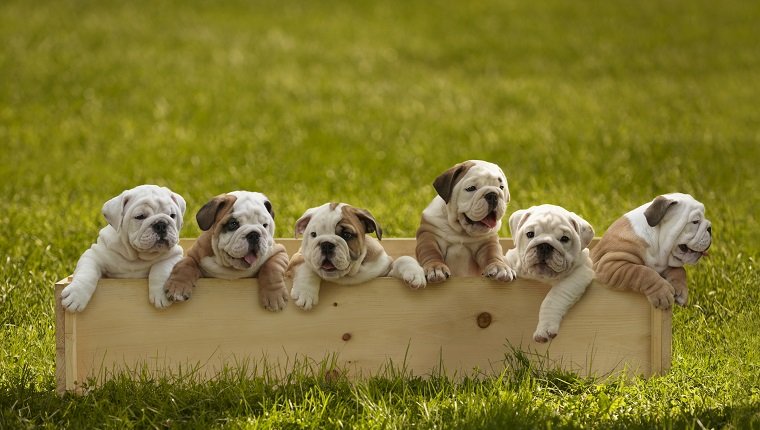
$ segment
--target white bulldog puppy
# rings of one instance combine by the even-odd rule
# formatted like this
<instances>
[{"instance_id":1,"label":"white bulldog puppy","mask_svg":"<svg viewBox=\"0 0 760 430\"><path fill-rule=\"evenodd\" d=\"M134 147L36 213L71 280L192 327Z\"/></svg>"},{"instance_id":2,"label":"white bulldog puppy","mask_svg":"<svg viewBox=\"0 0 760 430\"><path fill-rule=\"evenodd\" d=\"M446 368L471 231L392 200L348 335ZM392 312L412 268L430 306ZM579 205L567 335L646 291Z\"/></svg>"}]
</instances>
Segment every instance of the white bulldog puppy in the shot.
<instances>
[{"instance_id":1,"label":"white bulldog puppy","mask_svg":"<svg viewBox=\"0 0 760 430\"><path fill-rule=\"evenodd\" d=\"M182 249L178 244L186 202L180 195L166 188L153 185L142 185L125 191L105 203L101 211L109 224L100 231L96 243L81 256L74 272L72 281L61 293L63 307L72 313L84 310L92 296L101 277L118 278L149 278L149 300L157 307L162 308L166 302L163 292L163 286L175 263L182 258Z\"/></svg>"},{"instance_id":2,"label":"white bulldog puppy","mask_svg":"<svg viewBox=\"0 0 760 430\"><path fill-rule=\"evenodd\" d=\"M286 307L287 293L284 277L288 262L288 258L284 245L274 243L274 210L268 198L262 193L243 191L235 191L212 198L200 209L195 218L203 232L184 257L173 269L165 287L165 296L169 302L181 302L189 299L199 277L213 277L227 279L258 277L260 305L271 311L278 311Z\"/></svg>"},{"instance_id":3,"label":"white bulldog puppy","mask_svg":"<svg viewBox=\"0 0 760 430\"><path fill-rule=\"evenodd\" d=\"M452 276L482 276L501 281L511 281L515 276L514 271L504 260L498 234L510 197L506 176L498 165L480 160L469 160L454 166L436 178L433 184L438 194L423 212L420 226L417 232L416 256L425 271L427 282L432 283L441 282Z\"/></svg>"},{"instance_id":4,"label":"white bulldog puppy","mask_svg":"<svg viewBox=\"0 0 760 430\"><path fill-rule=\"evenodd\" d=\"M545 204L517 211L508 219L515 245L506 255L507 262L515 269L518 278L537 280L552 286L542 303L539 312L539 322L532 338L537 342L544 343L558 335L561 320L572 305L579 300L594 277L588 246L594 237L594 231L591 225L581 217L559 206Z\"/></svg>"},{"instance_id":5,"label":"white bulldog puppy","mask_svg":"<svg viewBox=\"0 0 760 430\"><path fill-rule=\"evenodd\" d=\"M659 196L653 200L627 213L612 224L591 253L597 279L612 287L642 292L656 308L670 309L674 302L684 307L688 300L688 291L685 264L694 264L705 255L712 242L711 223L705 216L705 206L688 194L672 193Z\"/></svg>"},{"instance_id":6,"label":"white bulldog puppy","mask_svg":"<svg viewBox=\"0 0 760 430\"><path fill-rule=\"evenodd\" d=\"M329 203L307 210L295 224L295 236L304 235L300 250L291 259L289 270L293 278L291 296L299 307L308 310L317 305L321 280L347 285L359 284L383 276L391 276L402 280L411 288L420 288L426 286L424 272L415 259L408 256L402 256L395 260L386 253L379 241L382 237L382 229L371 214L365 209L360 209L344 203ZM365 235L373 232L377 235L377 239Z\"/></svg>"}]
</instances>

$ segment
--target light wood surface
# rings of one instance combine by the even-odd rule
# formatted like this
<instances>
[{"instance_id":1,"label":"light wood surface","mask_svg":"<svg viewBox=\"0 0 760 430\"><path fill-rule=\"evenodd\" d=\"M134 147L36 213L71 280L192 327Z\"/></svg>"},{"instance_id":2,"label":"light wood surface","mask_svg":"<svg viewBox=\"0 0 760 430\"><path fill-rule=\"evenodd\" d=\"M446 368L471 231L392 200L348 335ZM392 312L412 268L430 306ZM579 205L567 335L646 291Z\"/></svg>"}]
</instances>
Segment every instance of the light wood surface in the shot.
<instances>
[{"instance_id":1,"label":"light wood surface","mask_svg":"<svg viewBox=\"0 0 760 430\"><path fill-rule=\"evenodd\" d=\"M560 367L586 375L606 376L625 370L630 374L649 376L667 371L670 364L670 313L653 309L642 294L614 291L594 282L580 301L566 315L558 337L546 345L532 342L540 304L549 287L541 283L519 280L506 284L479 278L458 278L414 292L392 278L383 278L358 286L342 286L323 283L319 304L311 311L300 310L291 302L283 312L271 313L258 306L256 279L235 280L201 279L190 301L176 304L164 310L157 310L148 302L147 279L102 279L86 311L77 314L65 313L56 305L57 377L59 391L76 389L82 381L93 377L101 382L115 371L147 369L153 372L173 372L198 366L196 374L211 378L227 365L266 363L286 373L295 361L307 358L317 363L332 357L349 377L359 378L376 374L390 362L418 376L440 371L452 376L498 373L503 370L510 345L527 352L533 360L549 367ZM414 239L383 240L390 255L408 255L414 252ZM491 323L482 329L478 324L478 316L485 313L489 314ZM280 240L292 254L301 241ZM56 301L68 282L68 278L56 284Z\"/></svg>"}]
</instances>

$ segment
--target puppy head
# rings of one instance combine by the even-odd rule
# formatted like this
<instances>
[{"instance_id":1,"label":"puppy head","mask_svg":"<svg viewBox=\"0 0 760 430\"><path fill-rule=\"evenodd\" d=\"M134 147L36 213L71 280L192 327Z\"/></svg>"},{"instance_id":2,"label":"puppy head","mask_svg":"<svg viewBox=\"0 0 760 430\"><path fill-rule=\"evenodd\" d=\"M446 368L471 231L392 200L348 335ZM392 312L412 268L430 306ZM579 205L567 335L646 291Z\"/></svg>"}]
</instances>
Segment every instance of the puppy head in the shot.
<instances>
[{"instance_id":1,"label":"puppy head","mask_svg":"<svg viewBox=\"0 0 760 430\"><path fill-rule=\"evenodd\" d=\"M212 249L219 263L223 266L239 270L247 270L260 266L275 244L273 238L275 229L274 218L274 211L268 198L261 193L244 191L235 191L212 198L200 209L196 216L200 228L205 231L210 230L212 235Z\"/></svg>"},{"instance_id":2,"label":"puppy head","mask_svg":"<svg viewBox=\"0 0 760 430\"><path fill-rule=\"evenodd\" d=\"M307 210L295 224L295 236L304 235L301 250L305 260L322 279L335 279L354 273L361 265L367 253L365 234L374 232L378 238L382 239L382 229L368 210L356 208L344 203L329 203Z\"/></svg>"},{"instance_id":3,"label":"puppy head","mask_svg":"<svg viewBox=\"0 0 760 430\"><path fill-rule=\"evenodd\" d=\"M705 216L705 206L690 195L679 193L672 193L659 196L653 200L645 210L644 215L650 227L657 229L660 249L669 250L668 265L672 267L679 267L685 264L694 264L705 254L712 242L711 223Z\"/></svg>"},{"instance_id":4,"label":"puppy head","mask_svg":"<svg viewBox=\"0 0 760 430\"><path fill-rule=\"evenodd\" d=\"M514 212L509 219L510 227L522 266L526 272L534 277L551 279L564 277L574 269L576 260L581 257L583 249L587 247L593 238L594 231L591 225L581 217L561 207L553 205L541 205Z\"/></svg>"},{"instance_id":5,"label":"puppy head","mask_svg":"<svg viewBox=\"0 0 760 430\"><path fill-rule=\"evenodd\" d=\"M173 192L167 188L154 185L141 185L125 191L105 203L102 209L103 214L110 226L117 230L124 242L140 253L157 253L167 251L178 244L183 217L186 207L185 200L178 194Z\"/></svg>"},{"instance_id":6,"label":"puppy head","mask_svg":"<svg viewBox=\"0 0 760 430\"><path fill-rule=\"evenodd\" d=\"M498 165L478 160L469 160L454 166L439 176L434 182L434 186L438 194L447 205L448 219L449 224L457 230L462 230L470 236L480 236L498 232L510 198L506 176Z\"/></svg>"}]
</instances>

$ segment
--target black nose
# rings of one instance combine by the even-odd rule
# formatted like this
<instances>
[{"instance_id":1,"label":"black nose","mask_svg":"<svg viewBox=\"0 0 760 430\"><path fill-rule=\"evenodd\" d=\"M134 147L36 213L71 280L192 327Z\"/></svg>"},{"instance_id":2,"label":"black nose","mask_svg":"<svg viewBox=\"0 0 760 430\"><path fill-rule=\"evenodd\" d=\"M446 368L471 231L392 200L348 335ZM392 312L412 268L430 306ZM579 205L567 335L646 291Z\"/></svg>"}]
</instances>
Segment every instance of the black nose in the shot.
<instances>
[{"instance_id":1,"label":"black nose","mask_svg":"<svg viewBox=\"0 0 760 430\"><path fill-rule=\"evenodd\" d=\"M331 254L335 247L335 244L334 244L330 242L323 242L319 245L321 250L324 255L327 255Z\"/></svg>"},{"instance_id":2,"label":"black nose","mask_svg":"<svg viewBox=\"0 0 760 430\"><path fill-rule=\"evenodd\" d=\"M498 194L495 192L490 192L486 194L484 198L486 199L490 206L495 206L498 202Z\"/></svg>"},{"instance_id":3,"label":"black nose","mask_svg":"<svg viewBox=\"0 0 760 430\"><path fill-rule=\"evenodd\" d=\"M542 243L542 244L537 245L537 250L539 259L541 260L545 260L551 254L553 250L552 246L546 243Z\"/></svg>"},{"instance_id":4,"label":"black nose","mask_svg":"<svg viewBox=\"0 0 760 430\"><path fill-rule=\"evenodd\" d=\"M157 233L162 236L166 234L167 229L167 225L166 223L161 221L162 222L157 222L154 224L152 226L153 231Z\"/></svg>"},{"instance_id":5,"label":"black nose","mask_svg":"<svg viewBox=\"0 0 760 430\"><path fill-rule=\"evenodd\" d=\"M712 230L711 227L711 226L706 229L709 234L711 235Z\"/></svg>"},{"instance_id":6,"label":"black nose","mask_svg":"<svg viewBox=\"0 0 760 430\"><path fill-rule=\"evenodd\" d=\"M260 236L258 232L252 232L247 235L246 236L247 242L248 240L249 245L254 246L258 245L259 240Z\"/></svg>"}]
</instances>

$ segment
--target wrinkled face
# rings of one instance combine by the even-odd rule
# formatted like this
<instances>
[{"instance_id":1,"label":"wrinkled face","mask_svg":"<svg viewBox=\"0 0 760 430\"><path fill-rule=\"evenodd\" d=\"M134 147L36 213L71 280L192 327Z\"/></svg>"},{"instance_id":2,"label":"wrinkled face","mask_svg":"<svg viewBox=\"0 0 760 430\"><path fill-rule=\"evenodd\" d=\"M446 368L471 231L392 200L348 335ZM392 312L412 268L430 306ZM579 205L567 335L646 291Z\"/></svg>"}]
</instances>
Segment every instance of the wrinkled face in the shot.
<instances>
[{"instance_id":1,"label":"wrinkled face","mask_svg":"<svg viewBox=\"0 0 760 430\"><path fill-rule=\"evenodd\" d=\"M670 208L661 222L663 231L673 231L674 237L668 263L672 267L679 267L685 264L694 264L706 253L712 242L712 233L711 223L705 216L705 206L693 199L693 201L686 200L680 201Z\"/></svg>"},{"instance_id":2,"label":"wrinkled face","mask_svg":"<svg viewBox=\"0 0 760 430\"><path fill-rule=\"evenodd\" d=\"M456 221L465 231L469 236L476 236L490 234L498 231L501 226L501 220L505 213L510 197L506 177L498 166L484 162L478 162L470 168L454 186L449 204L456 211Z\"/></svg>"},{"instance_id":3,"label":"wrinkled face","mask_svg":"<svg viewBox=\"0 0 760 430\"><path fill-rule=\"evenodd\" d=\"M212 247L220 263L224 266L240 270L246 270L262 264L261 258L267 255L274 245L274 237L275 226L269 201L263 194L243 191L236 191L227 194L236 197L233 204L219 210L220 212L213 227Z\"/></svg>"},{"instance_id":4,"label":"wrinkled face","mask_svg":"<svg viewBox=\"0 0 760 430\"><path fill-rule=\"evenodd\" d=\"M320 277L328 280L342 277L357 271L367 254L365 233L374 231L381 235L379 228L369 212L343 203L329 203L309 210L296 222L296 236L304 234L301 250L305 260Z\"/></svg>"},{"instance_id":5,"label":"wrinkled face","mask_svg":"<svg viewBox=\"0 0 760 430\"><path fill-rule=\"evenodd\" d=\"M110 223L133 249L140 253L159 253L167 251L178 243L185 207L185 201L177 194L166 188L149 185L143 185L124 192L120 195L106 202L103 208L103 214Z\"/></svg>"},{"instance_id":6,"label":"wrinkled face","mask_svg":"<svg viewBox=\"0 0 760 430\"><path fill-rule=\"evenodd\" d=\"M550 279L564 277L572 271L577 260L593 237L593 230L587 222L576 215L557 206L549 205L543 205L515 212L510 218L510 225L523 269L527 274L537 278L545 278Z\"/></svg>"}]
</instances>

